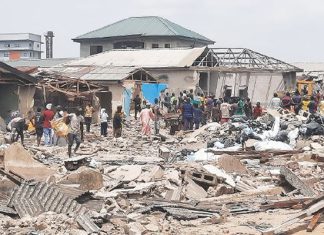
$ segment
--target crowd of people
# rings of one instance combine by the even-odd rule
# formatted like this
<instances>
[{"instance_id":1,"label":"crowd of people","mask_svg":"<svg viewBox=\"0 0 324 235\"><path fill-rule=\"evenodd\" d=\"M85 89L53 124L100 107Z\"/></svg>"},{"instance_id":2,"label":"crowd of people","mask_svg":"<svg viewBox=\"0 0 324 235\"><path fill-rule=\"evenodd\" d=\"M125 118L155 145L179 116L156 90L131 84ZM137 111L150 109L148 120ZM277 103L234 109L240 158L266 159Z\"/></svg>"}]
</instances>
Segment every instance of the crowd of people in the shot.
<instances>
[{"instance_id":1,"label":"crowd of people","mask_svg":"<svg viewBox=\"0 0 324 235\"><path fill-rule=\"evenodd\" d=\"M228 122L233 115L244 115L250 119L255 119L262 115L262 108L259 101L253 108L250 98L244 99L240 98L236 101L231 99L230 97L218 98L218 99L213 96L209 96L199 93L195 94L193 90L185 91L180 92L177 98L173 92L172 94L161 92L159 101L160 107L168 113L181 113L182 117L183 127L184 130L189 130L196 129L210 121L223 123Z\"/></svg>"},{"instance_id":2,"label":"crowd of people","mask_svg":"<svg viewBox=\"0 0 324 235\"><path fill-rule=\"evenodd\" d=\"M154 105L143 99L138 95L133 99L135 114L135 120L139 119L142 135L150 138L152 134L151 131L151 121L154 121L154 134L158 136L160 128L160 122L166 114L172 113L178 114L181 118L181 125L184 130L189 130L198 129L209 122L218 122L222 124L227 122L235 115L244 116L250 120L256 119L263 115L264 110L259 101L253 106L249 98L238 98L229 97L217 98L199 93L195 94L193 90L188 91L184 90L177 97L175 94L162 91L159 98L154 99ZM8 130L12 132L12 142L16 141L20 138L23 145L24 141L24 130L31 128L36 135L37 145L40 146L42 137L44 136L44 145L48 146L55 145L67 145L69 157L72 155L72 146L75 144L74 152L76 152L84 138L84 124L86 133L90 132L95 110L88 102L84 108L78 107L74 113L69 113L59 105L54 108L52 104L48 103L43 109L38 107L33 115L26 120L17 112L12 112L10 120L7 126ZM268 109L276 109L281 108L289 110L297 114L302 110L306 111L313 114L324 107L320 107L323 103L323 97L319 91L314 95L309 98L301 95L297 90L292 96L288 91L281 99L276 92L267 106ZM122 106L118 106L116 111L111 118L109 116L105 108L101 109L99 114L100 126L100 134L104 137L108 137L108 126L109 120L112 119L112 137L117 138L122 137L122 129L125 122L125 116Z\"/></svg>"}]
</instances>

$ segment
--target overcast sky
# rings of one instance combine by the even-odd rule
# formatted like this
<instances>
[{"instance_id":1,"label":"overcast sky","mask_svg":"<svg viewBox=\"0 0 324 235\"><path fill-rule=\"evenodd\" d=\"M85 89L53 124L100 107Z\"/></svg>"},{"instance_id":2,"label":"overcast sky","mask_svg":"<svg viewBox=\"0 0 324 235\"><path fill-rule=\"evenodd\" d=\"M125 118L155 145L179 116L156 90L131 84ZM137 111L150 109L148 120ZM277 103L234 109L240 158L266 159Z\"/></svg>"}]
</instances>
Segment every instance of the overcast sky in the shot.
<instances>
[{"instance_id":1,"label":"overcast sky","mask_svg":"<svg viewBox=\"0 0 324 235\"><path fill-rule=\"evenodd\" d=\"M1 0L0 33L17 32L29 32L37 34L43 34L48 30L54 31L55 36L54 43L54 57L79 57L79 44L74 42L70 39L87 32L112 23L118 20L133 16L159 15L216 41L216 47L246 47L288 62L307 61L315 62L324 61L324 26L324 0L318 0L179 0L54 0Z\"/></svg>"}]
</instances>

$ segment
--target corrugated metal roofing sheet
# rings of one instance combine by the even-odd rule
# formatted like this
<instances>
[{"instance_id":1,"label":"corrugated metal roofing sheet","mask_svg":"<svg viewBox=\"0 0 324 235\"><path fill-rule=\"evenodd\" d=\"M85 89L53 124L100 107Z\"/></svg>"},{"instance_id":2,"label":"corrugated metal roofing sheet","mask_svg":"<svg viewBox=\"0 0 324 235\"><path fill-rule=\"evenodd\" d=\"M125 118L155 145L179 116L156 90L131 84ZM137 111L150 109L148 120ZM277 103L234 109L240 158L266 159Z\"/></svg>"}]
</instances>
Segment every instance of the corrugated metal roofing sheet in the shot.
<instances>
[{"instance_id":1,"label":"corrugated metal roofing sheet","mask_svg":"<svg viewBox=\"0 0 324 235\"><path fill-rule=\"evenodd\" d=\"M135 35L146 36L178 36L201 40L213 43L215 42L195 32L185 28L179 25L161 17L155 16L146 16L144 17L132 17L118 21L114 23L90 32L77 37L74 40L82 39L99 38L115 37Z\"/></svg>"},{"instance_id":2,"label":"corrugated metal roofing sheet","mask_svg":"<svg viewBox=\"0 0 324 235\"><path fill-rule=\"evenodd\" d=\"M191 66L194 62L204 51L207 47L202 47L198 48L185 48L177 49L173 48L169 49L142 49L112 50L81 59L72 61L64 65L68 66L100 66L104 67L111 66L130 66L146 68L177 67L187 67Z\"/></svg>"},{"instance_id":3,"label":"corrugated metal roofing sheet","mask_svg":"<svg viewBox=\"0 0 324 235\"><path fill-rule=\"evenodd\" d=\"M61 74L62 75L67 77L76 78L89 81L120 81L127 78L139 70L140 70L140 68L134 67L117 67L111 66L105 67L90 65L92 66L79 66L75 65L75 66L56 67L49 70L44 70L46 71L50 71Z\"/></svg>"},{"instance_id":4,"label":"corrugated metal roofing sheet","mask_svg":"<svg viewBox=\"0 0 324 235\"><path fill-rule=\"evenodd\" d=\"M11 198L8 204L9 207L14 207L18 213L20 217L29 216L36 216L41 213L47 211L53 211L59 213L73 213L78 216L82 215L81 220L77 219L81 226L88 230L92 232L97 232L99 229L96 224L90 220L89 216L87 216L88 210L72 198L62 192L60 188L55 185L51 185L43 182L31 183L25 182L14 190L12 194Z\"/></svg>"}]
</instances>

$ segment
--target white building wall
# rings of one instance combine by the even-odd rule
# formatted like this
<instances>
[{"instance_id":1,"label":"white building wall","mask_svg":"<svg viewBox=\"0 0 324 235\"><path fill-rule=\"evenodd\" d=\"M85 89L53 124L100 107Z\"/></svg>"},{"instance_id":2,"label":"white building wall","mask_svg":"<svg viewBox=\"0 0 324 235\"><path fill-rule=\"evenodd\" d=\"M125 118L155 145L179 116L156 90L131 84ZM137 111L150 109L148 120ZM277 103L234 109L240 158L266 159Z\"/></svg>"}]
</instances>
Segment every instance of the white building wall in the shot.
<instances>
[{"instance_id":1,"label":"white building wall","mask_svg":"<svg viewBox=\"0 0 324 235\"><path fill-rule=\"evenodd\" d=\"M159 82L168 84L169 92L173 92L177 94L179 94L179 92L184 90L195 89L195 88L199 81L195 72L191 70L181 70L177 71L167 70L151 70L147 69L150 74L157 78Z\"/></svg>"},{"instance_id":2,"label":"white building wall","mask_svg":"<svg viewBox=\"0 0 324 235\"><path fill-rule=\"evenodd\" d=\"M206 44L198 43L191 40L176 39L166 38L148 38L146 39L130 39L130 41L140 41L144 42L144 49L152 49L152 44L158 44L160 49L161 48L165 48L165 44L170 44L170 47L173 48L195 47L199 47L206 46ZM86 57L90 55L90 46L103 46L103 51L105 51L113 49L113 44L116 42L121 41L125 41L127 40L105 41L91 40L87 42L81 42L80 45L80 57Z\"/></svg>"},{"instance_id":3,"label":"white building wall","mask_svg":"<svg viewBox=\"0 0 324 235\"><path fill-rule=\"evenodd\" d=\"M279 90L282 90L284 81L282 73L229 73L211 72L210 92L215 94L216 98L223 97L224 91L224 85L231 86L232 90L232 96L239 96L239 88L246 85L248 88L248 96L252 101L253 103L260 102L264 105L268 103L273 96L273 92L274 93Z\"/></svg>"}]
</instances>

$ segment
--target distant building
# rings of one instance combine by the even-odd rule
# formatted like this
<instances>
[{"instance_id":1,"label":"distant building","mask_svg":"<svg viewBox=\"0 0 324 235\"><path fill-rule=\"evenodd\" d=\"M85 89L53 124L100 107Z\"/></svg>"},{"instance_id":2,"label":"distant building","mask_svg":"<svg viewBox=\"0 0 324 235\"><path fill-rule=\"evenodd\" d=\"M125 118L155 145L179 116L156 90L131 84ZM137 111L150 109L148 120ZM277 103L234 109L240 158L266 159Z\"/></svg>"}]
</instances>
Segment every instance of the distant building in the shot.
<instances>
[{"instance_id":1,"label":"distant building","mask_svg":"<svg viewBox=\"0 0 324 235\"><path fill-rule=\"evenodd\" d=\"M131 17L114 23L99 29L95 30L72 39L75 42L80 43L80 56L83 57L96 54L113 49L137 49L172 48L190 48L206 46L214 43L214 41L161 17L155 16L147 16L143 17Z\"/></svg>"},{"instance_id":2,"label":"distant building","mask_svg":"<svg viewBox=\"0 0 324 235\"><path fill-rule=\"evenodd\" d=\"M25 59L40 59L42 51L41 48L41 35L39 35L28 33L10 33L8 34L0 34L0 60L5 61Z\"/></svg>"}]
</instances>

